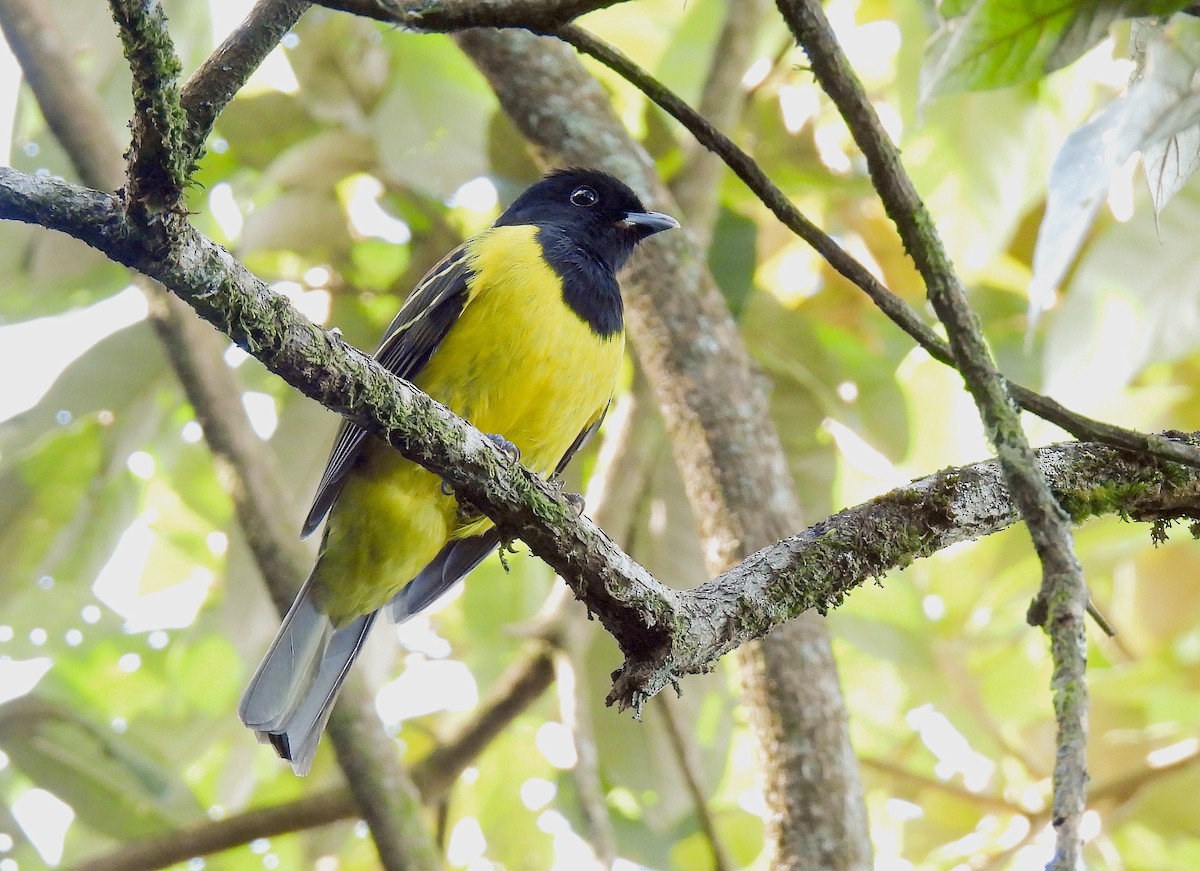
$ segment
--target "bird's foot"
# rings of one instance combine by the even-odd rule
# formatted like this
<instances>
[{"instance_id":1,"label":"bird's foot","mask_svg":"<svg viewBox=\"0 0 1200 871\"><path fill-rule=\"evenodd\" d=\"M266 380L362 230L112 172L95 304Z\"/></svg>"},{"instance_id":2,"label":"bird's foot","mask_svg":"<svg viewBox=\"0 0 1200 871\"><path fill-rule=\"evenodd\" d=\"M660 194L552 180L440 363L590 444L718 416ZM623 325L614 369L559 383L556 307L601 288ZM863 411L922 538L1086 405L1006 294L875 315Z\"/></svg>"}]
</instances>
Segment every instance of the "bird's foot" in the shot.
<instances>
[{"instance_id":1,"label":"bird's foot","mask_svg":"<svg viewBox=\"0 0 1200 871\"><path fill-rule=\"evenodd\" d=\"M488 433L484 435L499 449L503 452L512 463L518 463L521 457L521 452L518 446L517 446L502 435L494 433Z\"/></svg>"},{"instance_id":2,"label":"bird's foot","mask_svg":"<svg viewBox=\"0 0 1200 871\"><path fill-rule=\"evenodd\" d=\"M575 511L576 516L582 516L586 506L586 501L584 496L580 494L566 491L562 481L557 476L549 479L549 483L556 487L565 500L570 504Z\"/></svg>"},{"instance_id":3,"label":"bird's foot","mask_svg":"<svg viewBox=\"0 0 1200 871\"><path fill-rule=\"evenodd\" d=\"M564 491L563 495L566 500L572 507L575 511L577 516L582 516L586 506L586 501L583 495L576 493Z\"/></svg>"},{"instance_id":4,"label":"bird's foot","mask_svg":"<svg viewBox=\"0 0 1200 871\"><path fill-rule=\"evenodd\" d=\"M483 513L472 505L465 503L459 502L455 515L457 523L461 525L475 521L482 517Z\"/></svg>"}]
</instances>

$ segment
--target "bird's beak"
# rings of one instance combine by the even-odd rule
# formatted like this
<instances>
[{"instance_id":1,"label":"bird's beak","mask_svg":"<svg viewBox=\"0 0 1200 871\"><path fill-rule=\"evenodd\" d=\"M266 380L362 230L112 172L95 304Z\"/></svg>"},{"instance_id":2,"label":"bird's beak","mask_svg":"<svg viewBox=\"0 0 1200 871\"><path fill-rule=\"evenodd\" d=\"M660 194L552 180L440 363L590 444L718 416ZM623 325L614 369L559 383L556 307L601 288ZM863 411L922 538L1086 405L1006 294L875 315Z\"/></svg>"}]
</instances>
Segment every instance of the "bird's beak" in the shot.
<instances>
[{"instance_id":1,"label":"bird's beak","mask_svg":"<svg viewBox=\"0 0 1200 871\"><path fill-rule=\"evenodd\" d=\"M647 236L666 230L680 227L679 221L666 214L657 212L632 212L626 214L625 218L617 223L626 229L638 228L642 231L642 235Z\"/></svg>"}]
</instances>

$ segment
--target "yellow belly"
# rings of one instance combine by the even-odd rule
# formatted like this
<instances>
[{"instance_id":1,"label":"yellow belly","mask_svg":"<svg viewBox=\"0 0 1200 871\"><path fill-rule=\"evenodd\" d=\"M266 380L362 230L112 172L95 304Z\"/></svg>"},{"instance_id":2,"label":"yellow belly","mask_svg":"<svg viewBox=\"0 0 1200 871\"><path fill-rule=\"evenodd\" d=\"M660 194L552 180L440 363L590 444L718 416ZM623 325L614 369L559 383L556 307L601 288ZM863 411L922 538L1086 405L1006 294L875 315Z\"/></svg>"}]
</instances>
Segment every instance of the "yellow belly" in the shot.
<instances>
[{"instance_id":1,"label":"yellow belly","mask_svg":"<svg viewBox=\"0 0 1200 871\"><path fill-rule=\"evenodd\" d=\"M501 434L520 449L522 464L541 475L550 474L579 434L601 415L612 394L623 354L623 334L602 340L564 304L557 278L528 243L503 245L504 254L471 254L471 262L477 276L470 301L414 384L486 433ZM442 493L440 479L372 439L330 513L326 542L318 570L325 608L338 623L382 606L418 573L450 539L477 534L491 525L486 519L463 526L456 522L456 502ZM513 234L532 244L533 227L506 227L486 231L491 234ZM512 251L529 249L533 256L513 256Z\"/></svg>"}]
</instances>

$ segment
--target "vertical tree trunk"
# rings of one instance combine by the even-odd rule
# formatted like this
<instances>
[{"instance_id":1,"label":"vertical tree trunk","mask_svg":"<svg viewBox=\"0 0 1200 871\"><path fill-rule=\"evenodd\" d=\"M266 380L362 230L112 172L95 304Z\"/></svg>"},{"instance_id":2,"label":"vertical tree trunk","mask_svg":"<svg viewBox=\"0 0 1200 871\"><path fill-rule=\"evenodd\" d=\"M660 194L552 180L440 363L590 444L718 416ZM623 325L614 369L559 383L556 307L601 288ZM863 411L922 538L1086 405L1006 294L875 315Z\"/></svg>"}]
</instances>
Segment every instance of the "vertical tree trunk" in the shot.
<instances>
[{"instance_id":1,"label":"vertical tree trunk","mask_svg":"<svg viewBox=\"0 0 1200 871\"><path fill-rule=\"evenodd\" d=\"M628 321L635 349L667 423L700 531L709 572L717 573L800 526L800 515L783 451L733 319L692 244L681 233L651 246L625 280ZM755 731L762 748L773 868L868 869L871 853L856 761L848 742L845 710L824 623L814 615L785 626L750 648L741 660ZM660 207L669 200L648 158L619 123L604 92L566 45L521 31L476 30L458 35L458 42L492 84L504 109L550 165L592 165L616 173Z\"/></svg>"}]
</instances>

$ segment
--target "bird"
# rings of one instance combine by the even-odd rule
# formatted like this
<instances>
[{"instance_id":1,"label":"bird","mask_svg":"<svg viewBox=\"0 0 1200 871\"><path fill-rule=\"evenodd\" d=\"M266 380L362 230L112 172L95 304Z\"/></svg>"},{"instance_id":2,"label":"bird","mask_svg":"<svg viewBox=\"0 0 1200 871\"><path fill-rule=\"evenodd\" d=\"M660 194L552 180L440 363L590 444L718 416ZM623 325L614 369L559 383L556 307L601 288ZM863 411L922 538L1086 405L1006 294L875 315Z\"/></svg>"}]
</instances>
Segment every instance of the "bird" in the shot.
<instances>
[{"instance_id":1,"label":"bird","mask_svg":"<svg viewBox=\"0 0 1200 871\"><path fill-rule=\"evenodd\" d=\"M379 363L472 423L534 473L553 479L600 426L614 391L624 351L624 310L617 274L641 240L680 225L669 215L647 210L634 192L617 178L599 170L575 167L551 172L521 193L491 226L452 250L417 283L386 331L374 356ZM337 694L381 611L397 624L420 612L472 570L500 544L500 536L490 520L458 502L445 482L354 424L343 421L301 532L307 537L325 522L317 559L239 703L239 718L301 775L308 773Z\"/></svg>"}]
</instances>

